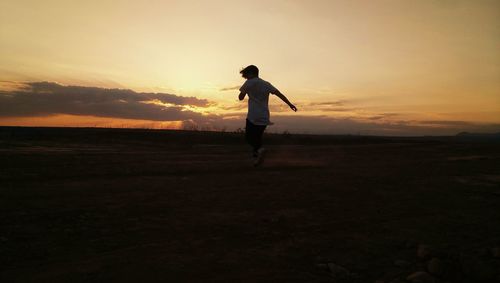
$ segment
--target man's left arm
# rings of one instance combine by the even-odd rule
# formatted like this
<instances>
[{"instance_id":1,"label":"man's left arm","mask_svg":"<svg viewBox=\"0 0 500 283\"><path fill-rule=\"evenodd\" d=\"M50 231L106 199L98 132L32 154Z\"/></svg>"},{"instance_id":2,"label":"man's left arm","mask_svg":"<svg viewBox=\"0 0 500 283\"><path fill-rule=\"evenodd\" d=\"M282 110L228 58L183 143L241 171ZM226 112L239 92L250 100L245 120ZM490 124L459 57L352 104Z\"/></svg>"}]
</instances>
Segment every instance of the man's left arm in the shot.
<instances>
[{"instance_id":1,"label":"man's left arm","mask_svg":"<svg viewBox=\"0 0 500 283\"><path fill-rule=\"evenodd\" d=\"M273 94L280 98L283 101L294 111L296 112L297 110L296 106L291 103L287 98L286 96L282 94L279 90L275 89L272 93Z\"/></svg>"}]
</instances>

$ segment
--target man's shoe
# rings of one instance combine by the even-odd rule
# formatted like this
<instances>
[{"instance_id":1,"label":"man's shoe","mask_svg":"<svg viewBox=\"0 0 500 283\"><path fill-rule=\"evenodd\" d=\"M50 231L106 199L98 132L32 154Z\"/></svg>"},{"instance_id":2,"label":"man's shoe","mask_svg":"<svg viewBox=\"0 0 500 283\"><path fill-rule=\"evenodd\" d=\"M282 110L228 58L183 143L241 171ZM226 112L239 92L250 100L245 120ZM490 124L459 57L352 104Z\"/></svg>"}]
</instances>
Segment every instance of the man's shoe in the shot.
<instances>
[{"instance_id":1,"label":"man's shoe","mask_svg":"<svg viewBox=\"0 0 500 283\"><path fill-rule=\"evenodd\" d=\"M258 158L254 159L254 166L258 166L262 164L264 161L267 150L264 148L260 148L257 152L257 157Z\"/></svg>"}]
</instances>

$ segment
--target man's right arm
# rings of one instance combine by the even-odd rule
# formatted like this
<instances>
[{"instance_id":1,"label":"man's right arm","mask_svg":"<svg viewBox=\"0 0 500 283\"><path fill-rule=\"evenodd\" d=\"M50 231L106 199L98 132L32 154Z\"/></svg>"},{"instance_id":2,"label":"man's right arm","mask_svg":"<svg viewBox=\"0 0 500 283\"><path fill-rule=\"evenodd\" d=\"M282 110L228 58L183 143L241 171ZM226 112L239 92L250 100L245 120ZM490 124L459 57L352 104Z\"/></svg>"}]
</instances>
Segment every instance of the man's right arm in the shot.
<instances>
[{"instance_id":1,"label":"man's right arm","mask_svg":"<svg viewBox=\"0 0 500 283\"><path fill-rule=\"evenodd\" d=\"M247 79L244 84L240 87L240 90L239 88L240 93L238 97L241 102L244 98L245 98L246 94L248 91L248 86L249 82Z\"/></svg>"},{"instance_id":2,"label":"man's right arm","mask_svg":"<svg viewBox=\"0 0 500 283\"><path fill-rule=\"evenodd\" d=\"M240 101L244 99L246 95L246 93L242 91L241 91L238 97Z\"/></svg>"}]
</instances>

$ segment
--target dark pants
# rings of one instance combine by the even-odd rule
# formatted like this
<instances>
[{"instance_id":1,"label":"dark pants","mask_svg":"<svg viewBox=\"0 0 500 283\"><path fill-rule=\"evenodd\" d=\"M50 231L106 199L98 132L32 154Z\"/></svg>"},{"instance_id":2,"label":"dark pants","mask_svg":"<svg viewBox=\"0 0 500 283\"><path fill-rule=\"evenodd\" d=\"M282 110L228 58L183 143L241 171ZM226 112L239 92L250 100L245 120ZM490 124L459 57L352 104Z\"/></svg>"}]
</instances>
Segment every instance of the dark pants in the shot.
<instances>
[{"instance_id":1,"label":"dark pants","mask_svg":"<svg viewBox=\"0 0 500 283\"><path fill-rule=\"evenodd\" d=\"M256 156L258 150L262 145L262 137L264 132L266 128L266 125L256 125L251 122L247 119L246 121L245 136L246 140L252 147L254 156Z\"/></svg>"}]
</instances>

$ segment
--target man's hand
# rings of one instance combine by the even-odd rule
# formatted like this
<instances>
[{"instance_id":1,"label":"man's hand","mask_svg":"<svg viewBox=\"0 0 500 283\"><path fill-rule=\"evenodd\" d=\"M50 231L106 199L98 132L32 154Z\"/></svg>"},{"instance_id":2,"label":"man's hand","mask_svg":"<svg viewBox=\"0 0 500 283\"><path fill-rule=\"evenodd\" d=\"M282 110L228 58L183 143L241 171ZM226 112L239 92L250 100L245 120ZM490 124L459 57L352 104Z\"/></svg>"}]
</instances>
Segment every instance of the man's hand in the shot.
<instances>
[{"instance_id":1,"label":"man's hand","mask_svg":"<svg viewBox=\"0 0 500 283\"><path fill-rule=\"evenodd\" d=\"M295 105L291 104L289 105L292 110L296 112L297 112L297 109Z\"/></svg>"}]
</instances>

